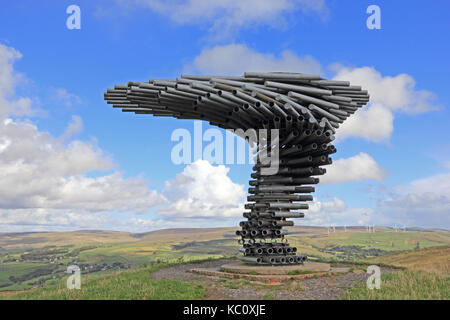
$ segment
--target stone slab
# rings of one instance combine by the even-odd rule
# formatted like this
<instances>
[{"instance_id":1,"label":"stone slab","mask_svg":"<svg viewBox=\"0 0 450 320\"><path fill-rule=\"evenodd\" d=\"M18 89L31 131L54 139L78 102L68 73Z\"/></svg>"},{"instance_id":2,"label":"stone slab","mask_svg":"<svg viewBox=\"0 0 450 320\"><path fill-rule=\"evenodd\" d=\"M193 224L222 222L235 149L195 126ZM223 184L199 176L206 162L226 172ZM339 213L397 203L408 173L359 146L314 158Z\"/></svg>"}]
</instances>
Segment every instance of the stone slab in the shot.
<instances>
[{"instance_id":1,"label":"stone slab","mask_svg":"<svg viewBox=\"0 0 450 320\"><path fill-rule=\"evenodd\" d=\"M284 265L257 265L247 264L244 262L236 262L228 264L221 266L221 271L225 272L234 273L244 274L261 275L298 275L303 273L320 272L327 272L331 270L331 264L306 261L306 262L302 264Z\"/></svg>"}]
</instances>

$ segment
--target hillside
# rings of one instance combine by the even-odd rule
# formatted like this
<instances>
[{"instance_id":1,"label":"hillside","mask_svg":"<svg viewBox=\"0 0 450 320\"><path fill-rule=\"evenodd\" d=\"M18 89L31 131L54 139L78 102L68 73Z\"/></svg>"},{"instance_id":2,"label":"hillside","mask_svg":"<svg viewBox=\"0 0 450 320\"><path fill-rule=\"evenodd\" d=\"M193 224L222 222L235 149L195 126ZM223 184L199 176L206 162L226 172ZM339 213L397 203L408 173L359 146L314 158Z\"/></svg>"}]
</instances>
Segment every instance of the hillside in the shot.
<instances>
[{"instance_id":1,"label":"hillside","mask_svg":"<svg viewBox=\"0 0 450 320\"><path fill-rule=\"evenodd\" d=\"M99 275L129 269L141 268L156 263L175 263L204 259L236 256L238 247L237 238L234 234L236 228L189 228L187 229L169 229L137 234L124 232L100 231L49 232L31 233L0 233L0 291L21 290L57 284L65 275L66 267L73 264L80 266L83 275ZM335 232L328 233L327 228L305 226L290 228L289 242L298 247L299 252L315 258L352 261L384 257L394 259L392 254L417 248L425 248L450 245L450 232L445 230L427 229L409 229L405 231L397 232L389 228L377 228L376 233L368 233L365 228L358 227L336 228ZM395 264L395 260L389 261L384 263Z\"/></svg>"},{"instance_id":2,"label":"hillside","mask_svg":"<svg viewBox=\"0 0 450 320\"><path fill-rule=\"evenodd\" d=\"M381 278L381 290L367 290L364 284L350 290L341 298L353 300L358 299L366 300L383 299L441 299L450 300L450 246L446 245L414 250L391 254L369 259L368 262L373 264L384 263L406 268L405 271L384 275Z\"/></svg>"},{"instance_id":3,"label":"hillside","mask_svg":"<svg viewBox=\"0 0 450 320\"><path fill-rule=\"evenodd\" d=\"M66 290L64 278L53 285L18 293L0 294L0 299L157 299L202 299L234 297L233 291L237 291L240 298L244 293L254 298L267 299L280 299L286 298L294 299L313 298L315 294L320 299L326 291L331 292L336 292L336 285L342 294L334 298L349 299L395 299L450 299L450 280L449 273L444 271L449 261L449 245L424 249L414 250L383 256L377 259L384 262L389 261L407 268L403 270L383 269L389 273L382 273L381 290L367 290L365 282L366 278L365 267L360 262L354 266L353 277L360 275L360 284L354 287L346 288L339 287L346 275L332 277L289 282L279 286L272 287L236 279L192 279L186 275L182 277L183 281L164 279L155 280L155 275L160 271L175 269L184 265L159 263L148 267L115 272L104 275L89 275L82 277L81 290ZM432 261L432 270L422 271L424 265L417 270L416 261ZM172 274L166 271L161 274ZM325 297L332 298L334 294ZM183 273L186 268L181 268Z\"/></svg>"},{"instance_id":4,"label":"hillside","mask_svg":"<svg viewBox=\"0 0 450 320\"><path fill-rule=\"evenodd\" d=\"M445 275L450 275L450 248L449 244L444 246L439 246L422 249L391 254L369 259L368 261L375 263L382 263L404 267L410 270L430 272Z\"/></svg>"}]
</instances>

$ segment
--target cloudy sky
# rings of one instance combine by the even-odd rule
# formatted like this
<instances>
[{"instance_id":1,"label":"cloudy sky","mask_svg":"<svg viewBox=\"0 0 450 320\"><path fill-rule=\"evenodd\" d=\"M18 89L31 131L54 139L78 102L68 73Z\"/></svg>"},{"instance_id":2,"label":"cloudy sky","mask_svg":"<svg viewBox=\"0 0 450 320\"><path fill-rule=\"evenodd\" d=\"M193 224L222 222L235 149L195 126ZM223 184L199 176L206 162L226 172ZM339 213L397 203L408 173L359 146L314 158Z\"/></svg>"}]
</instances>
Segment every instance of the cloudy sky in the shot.
<instances>
[{"instance_id":1,"label":"cloudy sky","mask_svg":"<svg viewBox=\"0 0 450 320\"><path fill-rule=\"evenodd\" d=\"M425 3L420 1L282 0L154 0L42 1L22 0L3 3L0 13L0 232L52 230L108 229L138 232L171 227L236 226L242 214L252 165L218 164L195 158L190 165L176 165L171 160L172 132L180 127L193 132L194 122L117 112L103 101L103 91L117 83L177 77L182 73L241 74L245 71L285 71L322 74L326 78L349 80L369 90L371 102L339 128L333 164L316 189L315 200L305 218L296 222L300 225L359 225L414 226L450 228L450 92L448 87L450 42L444 40L450 30L449 1L439 0ZM381 31L366 28L367 6L377 4L381 10ZM81 30L68 30L66 8L73 3L81 8Z\"/></svg>"}]
</instances>

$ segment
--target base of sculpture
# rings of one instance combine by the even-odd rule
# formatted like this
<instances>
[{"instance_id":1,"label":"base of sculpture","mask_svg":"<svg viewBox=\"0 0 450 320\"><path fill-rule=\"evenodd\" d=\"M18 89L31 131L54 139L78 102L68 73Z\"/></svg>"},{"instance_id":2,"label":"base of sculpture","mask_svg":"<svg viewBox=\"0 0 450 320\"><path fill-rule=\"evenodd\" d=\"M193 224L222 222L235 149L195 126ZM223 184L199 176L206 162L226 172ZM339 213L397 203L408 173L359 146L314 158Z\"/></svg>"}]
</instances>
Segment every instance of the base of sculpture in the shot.
<instances>
[{"instance_id":1,"label":"base of sculpture","mask_svg":"<svg viewBox=\"0 0 450 320\"><path fill-rule=\"evenodd\" d=\"M223 265L218 268L194 268L189 270L190 272L206 276L217 278L241 279L258 283L263 283L273 285L279 285L285 281L294 280L300 280L313 277L323 277L348 273L351 269L347 267L340 268L332 267L326 263L310 262L308 261L302 264L284 265L273 266L269 265L254 265L243 262L235 262Z\"/></svg>"},{"instance_id":2,"label":"base of sculpture","mask_svg":"<svg viewBox=\"0 0 450 320\"><path fill-rule=\"evenodd\" d=\"M266 265L253 265L242 262L237 262L228 264L221 266L221 271L225 272L246 274L269 275L280 275L297 274L319 272L327 272L331 270L330 264L324 263L312 262L308 261L302 264L284 265Z\"/></svg>"}]
</instances>

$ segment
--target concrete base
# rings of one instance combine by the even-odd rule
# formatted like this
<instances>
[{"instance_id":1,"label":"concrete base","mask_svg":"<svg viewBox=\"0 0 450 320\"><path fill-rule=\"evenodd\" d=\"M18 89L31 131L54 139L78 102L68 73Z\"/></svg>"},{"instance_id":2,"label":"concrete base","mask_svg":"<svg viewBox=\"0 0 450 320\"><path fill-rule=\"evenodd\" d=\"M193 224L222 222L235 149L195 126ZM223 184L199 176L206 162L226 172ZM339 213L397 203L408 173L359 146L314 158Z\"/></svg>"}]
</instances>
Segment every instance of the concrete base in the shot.
<instances>
[{"instance_id":1,"label":"concrete base","mask_svg":"<svg viewBox=\"0 0 450 320\"><path fill-rule=\"evenodd\" d=\"M221 266L221 271L225 272L245 274L270 275L278 275L297 274L315 272L327 272L331 270L330 264L325 263L311 262L307 261L303 264L283 265L257 265L247 264L243 262L239 262L228 264Z\"/></svg>"},{"instance_id":2,"label":"concrete base","mask_svg":"<svg viewBox=\"0 0 450 320\"><path fill-rule=\"evenodd\" d=\"M220 269L212 268L199 268L191 269L190 272L208 276L224 278L243 279L264 283L278 284L284 281L291 280L299 280L314 277L320 277L341 274L349 272L349 268L331 268L329 264L324 263L310 262L308 261L303 264L293 265L274 266L256 265L252 265L241 262L232 263L221 266Z\"/></svg>"}]
</instances>

